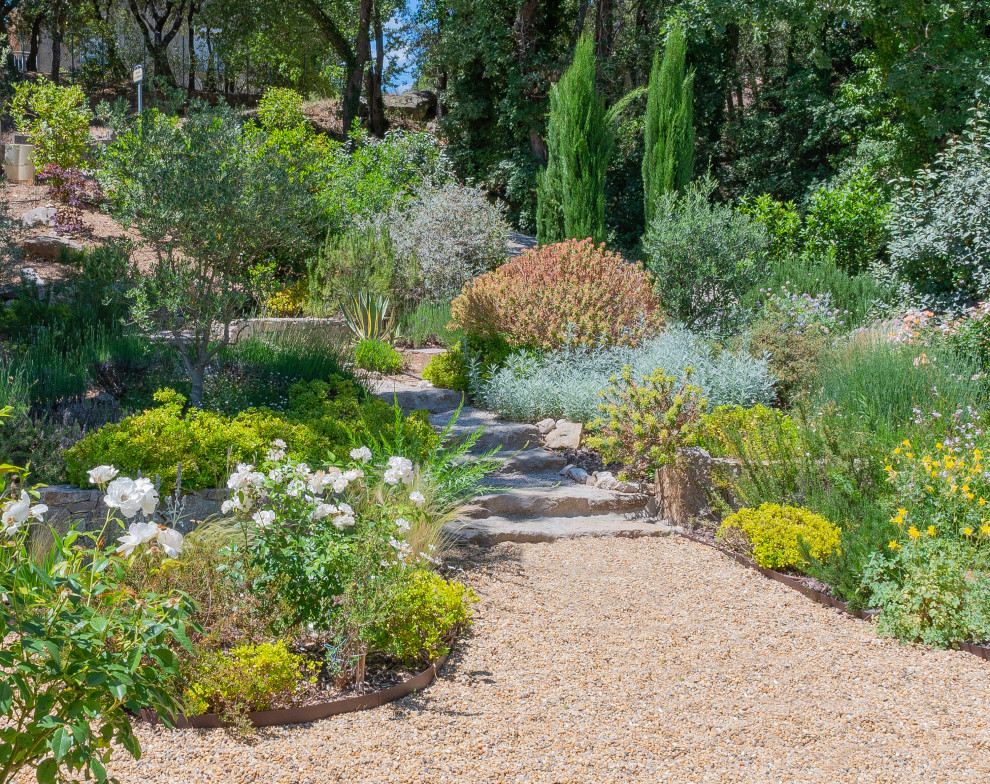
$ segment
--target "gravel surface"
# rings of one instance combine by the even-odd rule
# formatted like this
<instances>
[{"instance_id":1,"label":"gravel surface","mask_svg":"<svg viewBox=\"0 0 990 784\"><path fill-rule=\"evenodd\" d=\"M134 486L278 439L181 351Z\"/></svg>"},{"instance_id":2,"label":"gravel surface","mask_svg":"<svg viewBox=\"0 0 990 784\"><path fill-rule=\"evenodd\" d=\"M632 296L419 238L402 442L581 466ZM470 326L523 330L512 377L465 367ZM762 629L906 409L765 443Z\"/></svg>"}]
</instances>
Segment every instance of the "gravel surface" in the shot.
<instances>
[{"instance_id":1,"label":"gravel surface","mask_svg":"<svg viewBox=\"0 0 990 784\"><path fill-rule=\"evenodd\" d=\"M481 596L475 628L428 691L379 709L292 728L264 730L247 743L223 731L170 731L139 727L144 756L138 764L118 754L112 768L123 783L248 782L416 782L537 782L549 784L620 782L865 782L972 782L990 777L990 665L962 652L932 651L877 638L872 626L822 607L707 548L675 537L664 539L563 541L552 544L508 544L477 552L464 564L465 578Z\"/></svg>"}]
</instances>

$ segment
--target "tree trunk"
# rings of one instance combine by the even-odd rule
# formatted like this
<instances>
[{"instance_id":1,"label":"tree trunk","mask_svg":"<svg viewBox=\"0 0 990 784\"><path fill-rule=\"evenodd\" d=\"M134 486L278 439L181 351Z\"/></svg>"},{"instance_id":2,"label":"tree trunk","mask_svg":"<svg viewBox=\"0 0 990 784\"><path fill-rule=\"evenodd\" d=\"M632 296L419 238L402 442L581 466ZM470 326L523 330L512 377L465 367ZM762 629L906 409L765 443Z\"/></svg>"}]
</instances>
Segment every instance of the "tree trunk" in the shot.
<instances>
[{"instance_id":1,"label":"tree trunk","mask_svg":"<svg viewBox=\"0 0 990 784\"><path fill-rule=\"evenodd\" d=\"M29 47L29 52L26 63L26 70L32 72L37 72L38 68L38 58L40 47L42 28L44 20L44 14L39 14L33 18Z\"/></svg>"},{"instance_id":2,"label":"tree trunk","mask_svg":"<svg viewBox=\"0 0 990 784\"><path fill-rule=\"evenodd\" d=\"M608 58L612 51L614 32L614 0L599 0L596 4L596 26L595 30L596 44L596 53L601 58Z\"/></svg>"},{"instance_id":3,"label":"tree trunk","mask_svg":"<svg viewBox=\"0 0 990 784\"><path fill-rule=\"evenodd\" d=\"M384 45L380 9L380 0L374 0L373 25L376 47L376 56L372 67L367 69L366 84L366 93L369 110L368 127L371 134L380 138L384 137L388 125L385 115L382 88L384 65Z\"/></svg>"},{"instance_id":4,"label":"tree trunk","mask_svg":"<svg viewBox=\"0 0 990 784\"><path fill-rule=\"evenodd\" d=\"M190 3L187 20L188 29L189 67L187 90L190 98L195 90L195 84L196 68L198 60L195 50L195 31L193 21L195 10L195 3Z\"/></svg>"},{"instance_id":5,"label":"tree trunk","mask_svg":"<svg viewBox=\"0 0 990 784\"><path fill-rule=\"evenodd\" d=\"M197 409L201 409L203 404L205 371L205 365L197 363L189 367L191 383L189 402L190 406Z\"/></svg>"},{"instance_id":6,"label":"tree trunk","mask_svg":"<svg viewBox=\"0 0 990 784\"><path fill-rule=\"evenodd\" d=\"M350 133L354 120L358 116L361 91L365 69L370 59L370 41L369 32L373 0L359 0L358 12L358 26L353 53L353 59L345 65L348 74L343 95L343 131L345 135Z\"/></svg>"}]
</instances>

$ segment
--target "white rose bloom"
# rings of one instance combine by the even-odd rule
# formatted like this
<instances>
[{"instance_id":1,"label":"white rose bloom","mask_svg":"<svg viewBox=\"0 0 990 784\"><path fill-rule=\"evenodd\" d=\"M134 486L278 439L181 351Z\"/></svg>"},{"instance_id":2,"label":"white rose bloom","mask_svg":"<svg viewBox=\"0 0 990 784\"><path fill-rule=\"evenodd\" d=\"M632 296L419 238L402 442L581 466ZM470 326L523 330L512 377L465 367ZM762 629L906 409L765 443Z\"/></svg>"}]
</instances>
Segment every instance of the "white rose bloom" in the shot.
<instances>
[{"instance_id":1,"label":"white rose bloom","mask_svg":"<svg viewBox=\"0 0 990 784\"><path fill-rule=\"evenodd\" d=\"M365 446L364 446L350 450L350 457L353 459L363 463L369 462L373 456L371 450Z\"/></svg>"},{"instance_id":2,"label":"white rose bloom","mask_svg":"<svg viewBox=\"0 0 990 784\"><path fill-rule=\"evenodd\" d=\"M184 536L177 530L164 528L158 530L157 539L159 544L163 549L167 556L171 558L177 558L182 548Z\"/></svg>"},{"instance_id":3,"label":"white rose bloom","mask_svg":"<svg viewBox=\"0 0 990 784\"><path fill-rule=\"evenodd\" d=\"M253 514L252 518L257 525L263 528L268 527L274 523L276 515L274 511L270 510L262 510Z\"/></svg>"},{"instance_id":4,"label":"white rose bloom","mask_svg":"<svg viewBox=\"0 0 990 784\"><path fill-rule=\"evenodd\" d=\"M283 450L287 448L287 445L285 441L281 439L276 439L271 443L276 447Z\"/></svg>"},{"instance_id":5,"label":"white rose bloom","mask_svg":"<svg viewBox=\"0 0 990 784\"><path fill-rule=\"evenodd\" d=\"M154 523L131 523L127 531L117 540L120 544L116 551L118 555L128 557L139 546L151 541L157 537L160 529Z\"/></svg>"},{"instance_id":6,"label":"white rose bloom","mask_svg":"<svg viewBox=\"0 0 990 784\"><path fill-rule=\"evenodd\" d=\"M119 471L112 465L101 465L89 470L87 473L92 484L101 485L110 481L118 475Z\"/></svg>"},{"instance_id":7,"label":"white rose bloom","mask_svg":"<svg viewBox=\"0 0 990 784\"><path fill-rule=\"evenodd\" d=\"M124 517L129 519L141 511L148 515L153 512L158 502L158 495L149 481L145 479L133 480L127 477L118 477L107 485L104 501L108 507L118 509Z\"/></svg>"},{"instance_id":8,"label":"white rose bloom","mask_svg":"<svg viewBox=\"0 0 990 784\"><path fill-rule=\"evenodd\" d=\"M310 491L315 494L319 494L322 493L326 485L326 472L322 470L318 470L309 477L307 485Z\"/></svg>"},{"instance_id":9,"label":"white rose bloom","mask_svg":"<svg viewBox=\"0 0 990 784\"><path fill-rule=\"evenodd\" d=\"M320 503L312 513L312 518L314 521L323 519L327 517L338 513L338 508L331 504Z\"/></svg>"},{"instance_id":10,"label":"white rose bloom","mask_svg":"<svg viewBox=\"0 0 990 784\"><path fill-rule=\"evenodd\" d=\"M337 528L342 530L355 524L355 519L353 516L344 514L334 518L334 524Z\"/></svg>"},{"instance_id":11,"label":"white rose bloom","mask_svg":"<svg viewBox=\"0 0 990 784\"><path fill-rule=\"evenodd\" d=\"M333 491L336 493L341 493L347 489L348 484L348 480L343 476L339 476L334 478L332 483Z\"/></svg>"},{"instance_id":12,"label":"white rose bloom","mask_svg":"<svg viewBox=\"0 0 990 784\"><path fill-rule=\"evenodd\" d=\"M305 482L300 479L293 479L288 485L286 489L286 494L291 497L296 498L305 490L307 486Z\"/></svg>"},{"instance_id":13,"label":"white rose bloom","mask_svg":"<svg viewBox=\"0 0 990 784\"><path fill-rule=\"evenodd\" d=\"M232 499L226 499L221 505L221 513L226 515L238 506Z\"/></svg>"},{"instance_id":14,"label":"white rose bloom","mask_svg":"<svg viewBox=\"0 0 990 784\"><path fill-rule=\"evenodd\" d=\"M421 506L425 503L426 499L422 493L418 491L415 491L409 494L409 500L417 506Z\"/></svg>"},{"instance_id":15,"label":"white rose bloom","mask_svg":"<svg viewBox=\"0 0 990 784\"><path fill-rule=\"evenodd\" d=\"M349 482L354 481L365 476L364 472L358 469L351 469L344 472L343 477Z\"/></svg>"},{"instance_id":16,"label":"white rose bloom","mask_svg":"<svg viewBox=\"0 0 990 784\"><path fill-rule=\"evenodd\" d=\"M353 515L354 513L352 508L349 504L345 503L339 503L338 506L339 511L344 514L349 515Z\"/></svg>"},{"instance_id":17,"label":"white rose bloom","mask_svg":"<svg viewBox=\"0 0 990 784\"><path fill-rule=\"evenodd\" d=\"M398 484L401 480L401 474L394 469L389 468L385 471L383 476L383 480L387 485L394 486Z\"/></svg>"},{"instance_id":18,"label":"white rose bloom","mask_svg":"<svg viewBox=\"0 0 990 784\"><path fill-rule=\"evenodd\" d=\"M410 530L410 523L406 520L402 518L397 518L395 521L396 526L400 531L405 532Z\"/></svg>"},{"instance_id":19,"label":"white rose bloom","mask_svg":"<svg viewBox=\"0 0 990 784\"><path fill-rule=\"evenodd\" d=\"M277 483L281 482L284 476L283 470L280 468L275 468L270 470L268 476L270 480Z\"/></svg>"},{"instance_id":20,"label":"white rose bloom","mask_svg":"<svg viewBox=\"0 0 990 784\"><path fill-rule=\"evenodd\" d=\"M266 452L266 457L268 461L273 462L279 462L285 459L286 453L284 449L271 449Z\"/></svg>"},{"instance_id":21,"label":"white rose bloom","mask_svg":"<svg viewBox=\"0 0 990 784\"><path fill-rule=\"evenodd\" d=\"M17 531L31 516L30 501L30 497L27 492L22 490L19 500L8 501L2 508L2 514L0 514L0 522L3 526L5 535L11 535Z\"/></svg>"}]
</instances>

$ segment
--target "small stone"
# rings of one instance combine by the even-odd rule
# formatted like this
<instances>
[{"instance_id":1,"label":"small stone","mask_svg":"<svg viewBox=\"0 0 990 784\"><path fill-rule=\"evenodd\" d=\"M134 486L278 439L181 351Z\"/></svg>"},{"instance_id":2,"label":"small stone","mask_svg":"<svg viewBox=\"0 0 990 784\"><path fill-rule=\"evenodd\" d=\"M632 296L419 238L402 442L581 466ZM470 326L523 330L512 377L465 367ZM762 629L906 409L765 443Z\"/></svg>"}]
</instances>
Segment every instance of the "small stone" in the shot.
<instances>
[{"instance_id":1,"label":"small stone","mask_svg":"<svg viewBox=\"0 0 990 784\"><path fill-rule=\"evenodd\" d=\"M601 489L612 490L617 489L620 484L619 480L610 472L605 471L595 473L595 485Z\"/></svg>"},{"instance_id":2,"label":"small stone","mask_svg":"<svg viewBox=\"0 0 990 784\"><path fill-rule=\"evenodd\" d=\"M639 483L627 481L619 481L613 489L617 492L627 494L633 494L641 492L641 488Z\"/></svg>"},{"instance_id":3,"label":"small stone","mask_svg":"<svg viewBox=\"0 0 990 784\"><path fill-rule=\"evenodd\" d=\"M571 470L577 467L572 464L568 464L558 472L559 475L565 477L569 476Z\"/></svg>"},{"instance_id":4,"label":"small stone","mask_svg":"<svg viewBox=\"0 0 990 784\"><path fill-rule=\"evenodd\" d=\"M577 466L569 468L567 475L575 481L582 484L586 484L588 479L590 478L590 474L582 468Z\"/></svg>"},{"instance_id":5,"label":"small stone","mask_svg":"<svg viewBox=\"0 0 990 784\"><path fill-rule=\"evenodd\" d=\"M574 423L563 420L557 423L555 428L546 435L545 445L549 449L554 449L577 450L580 446L581 438L583 427L580 423Z\"/></svg>"},{"instance_id":6,"label":"small stone","mask_svg":"<svg viewBox=\"0 0 990 784\"><path fill-rule=\"evenodd\" d=\"M541 435L545 435L555 428L556 422L549 418L536 422L536 425Z\"/></svg>"},{"instance_id":7,"label":"small stone","mask_svg":"<svg viewBox=\"0 0 990 784\"><path fill-rule=\"evenodd\" d=\"M31 228L39 224L51 226L54 224L55 212L54 207L42 206L30 210L24 213L20 219L22 224L27 228Z\"/></svg>"}]
</instances>

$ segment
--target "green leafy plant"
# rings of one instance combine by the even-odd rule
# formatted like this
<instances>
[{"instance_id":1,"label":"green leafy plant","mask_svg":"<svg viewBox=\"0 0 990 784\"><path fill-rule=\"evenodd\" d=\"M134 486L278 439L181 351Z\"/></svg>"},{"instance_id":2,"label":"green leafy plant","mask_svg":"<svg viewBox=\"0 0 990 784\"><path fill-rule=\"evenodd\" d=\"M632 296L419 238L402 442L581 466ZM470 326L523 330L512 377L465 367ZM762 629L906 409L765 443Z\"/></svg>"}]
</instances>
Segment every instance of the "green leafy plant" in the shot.
<instances>
[{"instance_id":1,"label":"green leafy plant","mask_svg":"<svg viewBox=\"0 0 990 784\"><path fill-rule=\"evenodd\" d=\"M284 639L273 642L237 646L228 651L211 651L195 660L188 677L189 682L184 698L190 714L194 715L210 712L217 713L226 721L242 724L246 722L246 714L253 711L263 711L278 707L289 707L304 687L315 682L318 665L304 656L290 651Z\"/></svg>"},{"instance_id":2,"label":"green leafy plant","mask_svg":"<svg viewBox=\"0 0 990 784\"><path fill-rule=\"evenodd\" d=\"M768 239L767 253L774 262L785 261L800 251L802 220L793 202L782 202L775 199L769 194L764 194L754 198L743 198L736 205L737 210L751 217L765 229Z\"/></svg>"},{"instance_id":3,"label":"green leafy plant","mask_svg":"<svg viewBox=\"0 0 990 784\"><path fill-rule=\"evenodd\" d=\"M446 352L432 357L422 372L422 377L438 387L462 391L467 391L469 382L462 344L453 344Z\"/></svg>"},{"instance_id":4,"label":"green leafy plant","mask_svg":"<svg viewBox=\"0 0 990 784\"><path fill-rule=\"evenodd\" d=\"M372 340L391 342L396 336L397 314L388 297L372 296L368 291L362 291L344 299L341 304L345 319L349 328L359 341Z\"/></svg>"},{"instance_id":5,"label":"green leafy plant","mask_svg":"<svg viewBox=\"0 0 990 784\"><path fill-rule=\"evenodd\" d=\"M388 374L394 374L401 371L404 361L401 353L382 340L374 338L364 338L358 342L355 348L355 362L358 367L366 370Z\"/></svg>"},{"instance_id":6,"label":"green leafy plant","mask_svg":"<svg viewBox=\"0 0 990 784\"><path fill-rule=\"evenodd\" d=\"M644 270L589 240L571 240L526 252L496 270L471 281L452 304L452 320L473 338L490 339L502 336L511 345L553 349L569 341L586 346L602 343L634 345L660 331L664 322L658 302L651 289L651 280Z\"/></svg>"},{"instance_id":7,"label":"green leafy plant","mask_svg":"<svg viewBox=\"0 0 990 784\"><path fill-rule=\"evenodd\" d=\"M305 306L307 312L319 316L335 315L352 297L351 291L366 292L369 297L394 298L397 294L404 296L413 289L412 269L405 269L396 263L395 254L386 225L359 225L348 228L338 235L330 234L316 258L309 263L307 282L308 289Z\"/></svg>"},{"instance_id":8,"label":"green leafy plant","mask_svg":"<svg viewBox=\"0 0 990 784\"><path fill-rule=\"evenodd\" d=\"M743 451L754 460L770 460L785 443L793 450L797 448L797 426L787 413L760 404L747 409L736 405L718 407L703 416L697 429L696 442L713 456L720 457L733 456Z\"/></svg>"},{"instance_id":9,"label":"green leafy plant","mask_svg":"<svg viewBox=\"0 0 990 784\"><path fill-rule=\"evenodd\" d=\"M464 338L463 332L451 326L451 310L450 303L434 304L423 302L413 311L404 317L401 324L401 333L406 342L416 348L426 345L441 345L450 348L460 343Z\"/></svg>"},{"instance_id":10,"label":"green leafy plant","mask_svg":"<svg viewBox=\"0 0 990 784\"><path fill-rule=\"evenodd\" d=\"M646 223L650 223L660 205L659 196L664 193L682 192L692 178L694 157L693 96L694 71L685 74L686 45L683 27L679 24L673 24L669 31L662 59L659 51L655 52L649 83L645 122L645 145L642 169Z\"/></svg>"},{"instance_id":11,"label":"green leafy plant","mask_svg":"<svg viewBox=\"0 0 990 784\"><path fill-rule=\"evenodd\" d=\"M409 665L429 663L449 652L451 642L457 631L470 623L471 617L470 605L479 600L474 592L459 582L445 580L435 573L421 570L414 573L411 580L395 595L395 603L382 623L371 631L371 640L374 647Z\"/></svg>"},{"instance_id":12,"label":"green leafy plant","mask_svg":"<svg viewBox=\"0 0 990 784\"><path fill-rule=\"evenodd\" d=\"M29 137L34 148L32 159L36 169L41 170L46 164L54 164L65 169L78 168L83 162L86 144L89 139L89 124L91 116L85 94L79 85L59 86L42 77L35 81L24 81L16 86L10 110L15 120L17 130Z\"/></svg>"},{"instance_id":13,"label":"green leafy plant","mask_svg":"<svg viewBox=\"0 0 990 784\"><path fill-rule=\"evenodd\" d=\"M596 61L593 36L585 33L574 48L574 60L551 91L547 131L548 167L539 175L537 193L537 225L539 242L546 244L572 239L602 242L605 238L605 176L614 144L612 127L606 115L604 103L595 86Z\"/></svg>"},{"instance_id":14,"label":"green leafy plant","mask_svg":"<svg viewBox=\"0 0 990 784\"><path fill-rule=\"evenodd\" d=\"M602 393L603 402L599 406L603 416L591 423L588 446L598 450L606 463L618 462L625 466L624 472L639 477L652 477L656 470L676 460L677 450L691 438L707 405L699 388L690 383L692 372L690 368L685 369L684 378L679 382L661 369L637 380L633 378L631 367L625 367L618 376L612 378L612 386Z\"/></svg>"},{"instance_id":15,"label":"green leafy plant","mask_svg":"<svg viewBox=\"0 0 990 784\"><path fill-rule=\"evenodd\" d=\"M269 87L258 102L258 120L266 130L290 130L307 127L308 121L302 108L303 98L295 91L289 88Z\"/></svg>"},{"instance_id":16,"label":"green leafy plant","mask_svg":"<svg viewBox=\"0 0 990 784\"><path fill-rule=\"evenodd\" d=\"M841 530L820 515L803 508L766 503L755 509L744 508L722 521L718 533L719 540L729 542L749 553L757 564L765 568L780 570L800 568L808 563L800 549L803 542L815 559L824 560L839 548Z\"/></svg>"}]
</instances>

